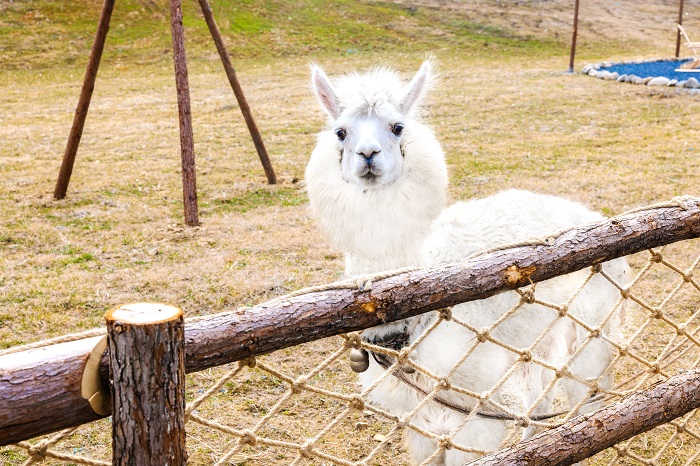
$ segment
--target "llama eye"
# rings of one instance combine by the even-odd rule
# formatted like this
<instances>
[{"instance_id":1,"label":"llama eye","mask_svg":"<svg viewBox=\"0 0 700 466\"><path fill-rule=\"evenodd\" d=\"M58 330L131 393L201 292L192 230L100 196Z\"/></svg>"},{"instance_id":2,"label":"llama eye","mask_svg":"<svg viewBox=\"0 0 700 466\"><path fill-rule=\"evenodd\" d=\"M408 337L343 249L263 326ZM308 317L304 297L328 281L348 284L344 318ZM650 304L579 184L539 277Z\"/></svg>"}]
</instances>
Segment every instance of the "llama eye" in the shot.
<instances>
[{"instance_id":1,"label":"llama eye","mask_svg":"<svg viewBox=\"0 0 700 466\"><path fill-rule=\"evenodd\" d=\"M390 129L392 133L396 136L400 136L401 135L404 128L403 124L399 123L398 123L391 125Z\"/></svg>"},{"instance_id":2,"label":"llama eye","mask_svg":"<svg viewBox=\"0 0 700 466\"><path fill-rule=\"evenodd\" d=\"M335 133L338 138L341 142L345 140L347 133L347 132L345 129L341 128L335 130Z\"/></svg>"}]
</instances>

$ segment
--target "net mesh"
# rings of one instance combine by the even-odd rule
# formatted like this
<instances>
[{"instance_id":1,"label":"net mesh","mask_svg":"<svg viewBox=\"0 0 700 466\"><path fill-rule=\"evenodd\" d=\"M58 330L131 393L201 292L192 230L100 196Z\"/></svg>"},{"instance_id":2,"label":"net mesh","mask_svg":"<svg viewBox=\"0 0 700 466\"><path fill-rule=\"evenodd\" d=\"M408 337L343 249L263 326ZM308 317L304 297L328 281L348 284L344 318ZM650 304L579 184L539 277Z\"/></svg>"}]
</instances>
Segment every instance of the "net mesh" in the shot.
<instances>
[{"instance_id":1,"label":"net mesh","mask_svg":"<svg viewBox=\"0 0 700 466\"><path fill-rule=\"evenodd\" d=\"M695 368L700 360L700 285L696 275L700 264L700 242L693 239L628 257L634 273L630 283L617 283L603 268L595 266L580 274L579 283L564 302L549 302L541 297L536 285L520 289L511 306L503 309L500 318L486 326L459 318L451 309L437 310L418 338L405 346L394 349L365 342L358 333L332 337L187 376L187 445L190 465L288 465L336 464L341 465L408 464L412 463L401 438L411 435L429 439L432 450L422 463L429 464L451 450L482 455L490 452L459 440L458 431L485 413L499 417L506 430L501 448L537 431L556 426L581 412L611 401L676 374L679 370ZM696 410L685 416L595 455L590 464L623 465L697 464L700 453L700 422ZM2 464L111 464L109 419L1 449ZM474 335L465 352L455 358L451 371L440 373L411 357L431 335L445 325L458 326ZM486 390L476 390L453 379L458 368L489 344L511 354L513 364ZM521 349L498 337L500 324L534 304L549 311L549 319L531 346ZM596 325L589 324L567 309L592 280L605 280L618 290L620 296ZM537 396L522 407L508 401L508 386L522 367L543 367L547 378ZM573 328L586 334L584 341L567 359L554 362L542 356L541 347L550 344L547 334L559 328ZM578 376L571 362L589 346L602 341L613 349L611 361L596 378ZM361 386L349 366L348 352L361 349L374 353L388 368L374 382ZM413 393L414 401L408 410L397 414L372 401L384 383L399 384ZM417 420L422 409L435 404L449 410L462 410L460 421L450 432L433 431ZM559 394L566 380L574 380L586 393L574 406L560 405ZM606 326L623 312L625 317L620 334L606 331ZM459 400L471 399L467 406Z\"/></svg>"}]
</instances>

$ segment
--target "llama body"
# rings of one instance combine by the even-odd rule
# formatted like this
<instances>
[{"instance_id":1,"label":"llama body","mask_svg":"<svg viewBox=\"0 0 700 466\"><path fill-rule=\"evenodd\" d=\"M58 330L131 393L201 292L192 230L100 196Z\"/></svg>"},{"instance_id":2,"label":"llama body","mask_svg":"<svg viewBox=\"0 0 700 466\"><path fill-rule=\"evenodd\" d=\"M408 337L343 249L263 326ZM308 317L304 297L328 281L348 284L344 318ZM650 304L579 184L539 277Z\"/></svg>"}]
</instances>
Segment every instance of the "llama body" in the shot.
<instances>
[{"instance_id":1,"label":"llama body","mask_svg":"<svg viewBox=\"0 0 700 466\"><path fill-rule=\"evenodd\" d=\"M347 275L352 276L408 266L424 266L457 261L482 250L551 234L574 225L596 221L603 218L580 205L559 198L512 190L481 200L457 203L445 210L447 178L444 155L432 132L416 118L417 105L430 83L431 66L427 61L410 83L404 85L392 71L380 69L366 75L348 75L333 86L320 68L313 68L314 91L329 116L329 129L322 132L305 173L311 208L330 241L345 251ZM557 321L532 352L534 357L559 368L568 361L570 370L582 379L598 379L612 359L612 349L601 338L585 343L588 333L567 319L558 319L556 310L533 303L526 304L492 331L491 336L516 348L528 349L551 322ZM518 355L487 341L480 343L450 377L450 383L477 393L492 392L491 399L521 413L532 407L554 374L540 365L521 362L499 390L491 390L515 363ZM497 451L510 428L506 422L477 415L465 423L465 414L430 401L408 421L439 436L449 436L453 443L479 451ZM437 374L448 374L473 344L477 335L454 321L441 322L410 355L411 360ZM620 324L620 313L605 317L621 293L601 276L596 274L569 306L567 312L594 328L616 337ZM487 299L458 305L451 310L454 318L480 329L486 328L522 299L516 292L506 292ZM370 400L399 416L413 410L425 396L396 377L387 377L369 393ZM408 427L404 438L413 462L419 465L432 456L430 464L459 465L479 455L453 448L436 455L437 443ZM379 345L401 332L408 333L410 343L416 340L437 316L431 313L363 331L363 339ZM588 272L582 271L536 284L537 299L557 305L565 303L582 284ZM568 407L591 395L588 386L572 379L562 379L559 386ZM364 389L370 386L385 372L371 357L369 368L359 376ZM450 390L441 390L440 397L461 407L473 407L477 400ZM623 259L605 263L604 270L622 284L628 267ZM436 381L417 372L404 376L429 393ZM554 392L538 402L534 412L549 412L552 407ZM599 384L604 390L611 381L606 379ZM524 435L531 435L535 429L527 428Z\"/></svg>"}]
</instances>

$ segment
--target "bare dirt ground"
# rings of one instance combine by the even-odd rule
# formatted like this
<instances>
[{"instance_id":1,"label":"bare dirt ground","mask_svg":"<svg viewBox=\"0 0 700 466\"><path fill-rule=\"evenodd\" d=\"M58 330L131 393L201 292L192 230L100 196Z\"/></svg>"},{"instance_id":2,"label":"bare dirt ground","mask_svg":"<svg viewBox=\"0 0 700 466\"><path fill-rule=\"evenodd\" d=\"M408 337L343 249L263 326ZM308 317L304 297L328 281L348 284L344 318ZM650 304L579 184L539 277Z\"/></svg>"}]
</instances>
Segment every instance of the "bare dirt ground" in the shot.
<instances>
[{"instance_id":1,"label":"bare dirt ground","mask_svg":"<svg viewBox=\"0 0 700 466\"><path fill-rule=\"evenodd\" d=\"M303 287L332 281L342 277L342 255L328 246L308 213L303 183L303 170L324 118L309 90L307 62L319 61L330 74L391 62L408 78L426 55L410 51L410 44L400 51L234 60L281 182L278 186L268 186L223 72L214 59L191 62L190 71L202 226L190 229L182 224L177 115L171 65L106 64L101 70L67 199L55 202L52 192L80 86L83 69L0 72L0 172L0 347L7 347L103 325L104 311L126 302L162 301L180 306L189 317L255 304ZM609 215L683 194L698 195L700 94L673 88L649 88L566 74L568 50L556 56L502 56L485 46L483 54L467 53L437 43L433 52L440 66L440 81L425 107L425 116L444 145L450 167L452 199L466 199L516 187L570 197ZM582 0L578 68L586 62L672 56L675 46L676 2L583 1ZM569 36L573 2L551 1L400 2L430 6L472 20L541 38ZM245 418L246 429L263 415L287 387L268 373L251 370L227 385L202 412L225 423ZM331 399L308 397L295 402L269 429L284 439L292 425L311 437L341 408ZM350 456L377 442L389 427L380 421L366 423L361 412L332 441ZM270 360L294 376L306 372L339 343L334 339L276 353ZM192 464L211 464L232 445L233 439L198 427L189 434ZM110 458L107 423L88 427L63 447L67 452ZM318 383L345 393L358 388L343 359L319 376ZM290 464L294 456L274 449L235 456L228 464ZM191 375L190 400L209 386L221 370ZM398 441L393 441L376 464L407 464ZM0 450L0 464L23 464L27 455L14 448ZM700 4L687 2L687 25L700 29ZM697 255L697 244L683 248L678 260ZM697 311L697 296L685 298L684 307ZM663 291L671 285L662 279L649 289ZM662 437L640 440L645 448Z\"/></svg>"}]
</instances>

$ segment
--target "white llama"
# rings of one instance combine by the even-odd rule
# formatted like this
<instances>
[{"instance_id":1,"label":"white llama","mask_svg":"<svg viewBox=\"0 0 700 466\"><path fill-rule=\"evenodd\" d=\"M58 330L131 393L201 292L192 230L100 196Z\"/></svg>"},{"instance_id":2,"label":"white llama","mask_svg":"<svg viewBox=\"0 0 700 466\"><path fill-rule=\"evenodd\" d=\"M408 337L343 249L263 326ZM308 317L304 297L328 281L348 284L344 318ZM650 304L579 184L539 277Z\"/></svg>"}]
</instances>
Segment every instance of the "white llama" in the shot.
<instances>
[{"instance_id":1,"label":"white llama","mask_svg":"<svg viewBox=\"0 0 700 466\"><path fill-rule=\"evenodd\" d=\"M559 198L512 190L488 198L445 207L447 173L443 152L432 131L417 119L418 104L431 83L432 67L428 60L407 85L390 69L378 68L364 75L350 74L331 82L319 67L312 66L312 86L329 119L329 127L321 132L305 173L311 209L330 241L345 252L347 276L372 273L401 267L453 262L481 250L550 234L574 225L601 220L601 216L578 204ZM592 339L580 348L589 333L567 318L557 319L557 312L536 303L526 304L492 331L491 336L516 348L528 349L551 322L557 322L533 351L533 356L560 368L568 361L568 369L579 378L595 380L602 375L612 358L612 349L602 338ZM464 412L430 401L408 420L415 425L438 436L450 436L452 443L480 451L496 451L508 434L508 422L477 415L464 424ZM437 374L448 374L475 341L476 335L454 321L442 322L410 355L411 360ZM486 340L477 347L450 377L451 384L480 394L490 390L517 360L518 355ZM618 290L597 273L568 306L568 313L592 327L614 337L619 330L621 310L603 321L620 296ZM400 416L412 410L424 396L416 387L430 393L436 381L409 369L400 377L387 377L369 395L372 402ZM531 408L555 374L535 363L521 363L506 384L492 394L492 399L522 413ZM522 298L513 290L484 300L454 306L452 316L477 328L487 328ZM433 312L417 317L372 328L362 332L365 341L396 348L396 343L413 343L437 316ZM418 465L432 456L431 464L460 465L479 456L453 447L435 455L437 442L407 427L404 440L413 462ZM536 297L548 303L564 304L584 281L589 271L582 271L537 284ZM561 382L566 405L571 406L593 394L587 385L565 377ZM371 356L368 369L359 376L364 388L371 386L386 370ZM455 405L471 409L477 400L450 390L442 390L439 397ZM628 273L624 259L605 263L604 270L621 284ZM550 394L538 403L535 412L550 412L554 396ZM610 388L610 376L598 382L600 389ZM529 427L523 435L529 436L535 431Z\"/></svg>"}]
</instances>

